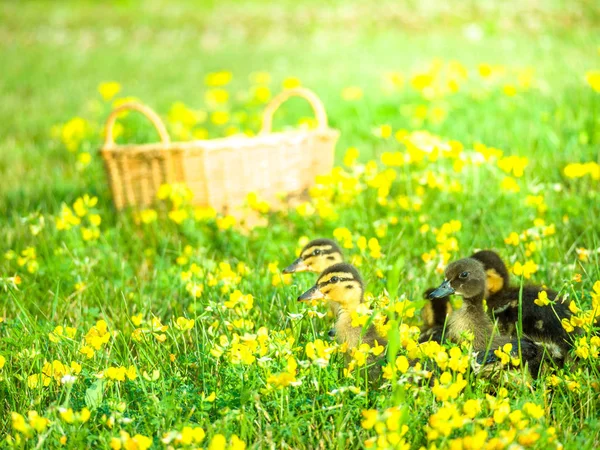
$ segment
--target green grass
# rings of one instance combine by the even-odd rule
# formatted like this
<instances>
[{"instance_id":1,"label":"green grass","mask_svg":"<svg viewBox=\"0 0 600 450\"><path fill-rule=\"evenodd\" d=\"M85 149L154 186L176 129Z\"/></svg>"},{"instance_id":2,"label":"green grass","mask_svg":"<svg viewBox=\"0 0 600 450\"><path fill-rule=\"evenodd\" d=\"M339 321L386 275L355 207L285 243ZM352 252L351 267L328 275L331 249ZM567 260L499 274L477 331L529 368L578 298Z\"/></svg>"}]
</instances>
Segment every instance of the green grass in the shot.
<instances>
[{"instance_id":1,"label":"green grass","mask_svg":"<svg viewBox=\"0 0 600 450\"><path fill-rule=\"evenodd\" d=\"M207 434L201 445L206 447L217 434L238 436L251 448L355 448L379 432L361 426L364 410L388 411L393 424L409 426L404 437L411 448L451 446L451 441L485 431L487 437L536 447L597 448L600 440L598 358L573 357L563 370L548 371L535 383L479 379L467 371L464 391L443 404L430 387L411 382L373 387L359 377L344 377L342 356L336 353L324 369L310 363L305 344L326 337L332 319L311 318L295 298L314 283L315 275L299 275L289 284L279 284L268 264L279 263L279 270L293 260L301 238L332 237L335 229L350 229L353 246L347 257L362 256L361 270L370 293L380 301L387 294L393 304L405 296L418 311L397 321L419 327L423 290L442 281L440 253L448 251L450 260L470 255L477 248L495 248L508 263L534 261L539 267L528 282L547 285L567 294L583 310L590 310L593 283L600 279L599 180L589 175L571 179L563 172L568 163L600 162L600 95L585 82L585 72L600 68L597 28L600 12L594 2L465 2L450 9L434 2L383 2L375 8L370 2L240 2L171 3L101 2L6 2L0 5L0 59L4 62L0 84L0 328L0 434L22 439L16 446L54 448L65 435L67 448L108 448L121 431L148 436L159 449L166 434L199 425ZM313 205L331 207L335 214L301 215L295 208L267 214L269 227L219 229L219 221L187 219L179 225L168 218L169 202L159 203L157 221L139 225L133 212L115 213L99 153L101 127L112 106L96 92L101 81L118 81L123 89L117 96L135 96L152 107L164 118L172 135L178 131L169 110L179 100L191 108L211 112L205 101L205 74L223 69L232 73L227 108L235 125L257 131L263 104L249 100L252 72L265 71L271 75L270 90L276 94L287 77L296 77L323 98L331 126L341 131L335 160L362 188L351 196L338 184L323 186L332 197L313 197ZM464 169L455 172L456 158L447 156L390 168L395 178L379 196L371 177L385 171L382 154L407 150L392 134L402 129L427 133L463 144ZM446 70L456 60L469 72L457 93L425 99L410 83L411 77L438 59ZM211 352L223 337L256 333L262 326L269 332L268 347L249 364L235 364L228 349L221 357ZM59 231L56 222L62 208L87 194L99 199L82 220L99 213L98 239L84 240L81 226ZM428 440L426 425L454 406L463 420L467 400L480 399L481 411L446 436ZM54 360L83 366L74 384L61 384L59 374L48 386L31 388L31 378ZM476 165L478 142L528 160L522 178L505 173L494 158ZM76 116L85 118L91 129L71 153L53 132ZM98 320L105 320L112 335L90 359L80 352L85 336ZM52 422L41 431L20 432L14 428L11 411L25 415L32 409ZM556 231L536 240L530 236L514 246L504 242L511 232L530 230L539 217ZM124 140L145 141L156 139L151 128L141 118L127 117ZM307 106L294 99L276 118L280 129L312 114ZM268 377L285 372L290 355L300 364L294 374L301 385L274 389ZM525 425L494 415L494 399L503 397L500 387L507 387L509 411L524 411ZM195 278L204 291L197 299L188 292L181 276L194 262L204 271ZM223 307L235 288L254 297L250 310ZM68 424L60 415L60 408L84 409L92 411L88 422ZM376 258L356 246L360 237L378 237L384 257ZM109 381L106 369L120 366L137 368L135 380ZM402 72L405 85L388 92L381 88L385 72ZM504 67L506 73L488 82L477 73L481 63ZM342 166L347 147L359 148L359 167ZM74 338L49 339L57 325L77 328ZM153 316L169 327L132 338L135 328L150 329ZM35 248L37 266L29 267L17 257L29 247ZM342 99L347 86L360 86L364 95L354 102ZM518 72L534 68L532 87L519 87ZM223 281L221 262L229 262L240 279ZM460 230L443 236L435 233L453 219L461 222ZM182 316L196 320L193 329L181 332L174 322ZM500 188L505 177L513 177L521 191L512 193ZM215 138L226 130L209 122L199 125ZM528 413L528 401L542 406L544 413L539 419ZM373 131L384 124L392 127L391 138L378 137ZM527 203L527 196L542 196L547 211ZM483 35L479 40L466 37L476 22ZM359 168L374 159L374 173L362 175ZM443 121L431 120L435 107L446 112ZM81 153L91 153L90 165L78 164ZM421 256L433 249L438 253L427 264ZM515 97L504 94L505 85L517 86ZM426 182L428 172L439 179L439 187ZM239 123L238 112L248 112L248 123ZM429 118L419 119L420 106L426 106ZM138 326L131 317L140 314L145 322ZM9 279L16 275L23 281L16 287ZM235 323L243 317L254 324ZM538 247L528 255L533 240Z\"/></svg>"}]
</instances>

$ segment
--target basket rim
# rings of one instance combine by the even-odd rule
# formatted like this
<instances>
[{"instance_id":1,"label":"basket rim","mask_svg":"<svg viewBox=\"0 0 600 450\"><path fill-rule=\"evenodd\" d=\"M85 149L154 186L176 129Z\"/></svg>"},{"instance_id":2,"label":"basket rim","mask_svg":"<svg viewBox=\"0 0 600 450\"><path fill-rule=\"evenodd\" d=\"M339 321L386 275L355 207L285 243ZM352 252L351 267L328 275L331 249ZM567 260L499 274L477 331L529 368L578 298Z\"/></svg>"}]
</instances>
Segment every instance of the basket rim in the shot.
<instances>
[{"instance_id":1,"label":"basket rim","mask_svg":"<svg viewBox=\"0 0 600 450\"><path fill-rule=\"evenodd\" d=\"M291 130L248 136L241 134L230 136L211 139L199 139L188 141L177 141L166 143L157 142L138 144L117 144L101 147L99 152L108 152L115 153L127 151L133 153L148 151L158 151L165 150L174 151L195 150L216 151L227 147L234 148L242 148L254 146L261 141L267 144L274 145L280 143L283 139L297 138L305 136L320 136L334 138L340 137L341 132L337 129L328 127L306 130Z\"/></svg>"}]
</instances>

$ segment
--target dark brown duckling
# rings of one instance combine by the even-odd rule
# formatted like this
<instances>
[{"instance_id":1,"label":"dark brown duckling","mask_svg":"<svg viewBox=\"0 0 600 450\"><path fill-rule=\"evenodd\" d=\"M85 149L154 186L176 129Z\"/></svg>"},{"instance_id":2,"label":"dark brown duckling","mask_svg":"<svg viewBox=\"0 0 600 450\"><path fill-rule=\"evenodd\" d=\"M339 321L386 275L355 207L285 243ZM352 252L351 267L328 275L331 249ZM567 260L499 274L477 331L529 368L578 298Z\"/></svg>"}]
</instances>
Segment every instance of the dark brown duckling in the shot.
<instances>
[{"instance_id":1,"label":"dark brown duckling","mask_svg":"<svg viewBox=\"0 0 600 450\"><path fill-rule=\"evenodd\" d=\"M419 341L424 342L432 339L441 342L443 331L447 316L453 311L450 302L450 296L444 296L440 298L431 299L430 295L436 288L428 288L424 294L425 298L430 300L423 308L421 313L424 322ZM483 264L487 278L486 285L488 294L494 294L509 285L509 274L507 269L500 257L495 252L488 250L482 250L471 255L471 258L479 261Z\"/></svg>"},{"instance_id":2,"label":"dark brown duckling","mask_svg":"<svg viewBox=\"0 0 600 450\"><path fill-rule=\"evenodd\" d=\"M563 318L571 318L571 313L567 304L556 300L558 294L553 290L532 285L528 285L511 287L508 269L500 257L492 251L481 251L472 256L482 262L486 268L488 293L486 297L489 312L494 320L496 320L501 333L513 336L517 334L516 328L519 321L519 298L521 298L522 332L538 343L542 344L554 361L559 364L563 362L573 344L573 339L562 326L561 322ZM540 306L534 302L542 291L547 293L547 297L554 305Z\"/></svg>"},{"instance_id":3,"label":"dark brown duckling","mask_svg":"<svg viewBox=\"0 0 600 450\"><path fill-rule=\"evenodd\" d=\"M338 312L335 325L335 334L337 342L341 344L347 344L349 350L359 347L362 343L368 343L372 348L376 344L387 346L387 339L378 333L376 328L372 323L365 331L363 326L352 326L352 315L363 301L364 285L361 276L355 267L346 263L339 263L328 268L321 274L313 287L298 297L299 301L319 299L327 299L330 303L334 303ZM380 365L376 363L369 370L369 379L377 378L381 369ZM367 363L372 364L384 356L377 358L370 354ZM346 353L346 365L350 362L351 358L349 353Z\"/></svg>"},{"instance_id":4,"label":"dark brown duckling","mask_svg":"<svg viewBox=\"0 0 600 450\"><path fill-rule=\"evenodd\" d=\"M519 298L521 297L522 332L537 343L542 344L548 354L555 363L561 365L573 344L573 338L562 326L561 320L565 318L569 319L572 315L567 304L560 301L556 301L557 295L555 291L532 285L526 285L522 287L510 287L510 276L507 268L503 261L495 252L488 250L483 250L472 255L471 258L478 260L483 264L487 276L486 287L487 291L486 298L488 313L497 323L501 334L516 336L519 319ZM548 299L554 304L545 306L540 306L534 303L542 291L546 292ZM436 329L425 333L422 340L437 338L441 335L442 329ZM575 335L581 330L576 330Z\"/></svg>"},{"instance_id":5,"label":"dark brown duckling","mask_svg":"<svg viewBox=\"0 0 600 450\"><path fill-rule=\"evenodd\" d=\"M538 376L541 361L542 349L530 339L525 336L518 338L499 334L494 328L494 324L484 308L483 303L486 292L487 275L483 263L471 257L452 262L445 270L446 281L430 294L430 298L439 298L454 294L461 295L463 299L463 304L460 309L452 312L447 321L445 333L445 338L456 343L463 341L466 333L471 336L473 349L476 355L476 362L481 365L487 365L498 361L494 351L501 348L509 342L512 346L510 357L519 358L519 348L526 350L521 352L522 364L527 365L533 378Z\"/></svg>"}]
</instances>

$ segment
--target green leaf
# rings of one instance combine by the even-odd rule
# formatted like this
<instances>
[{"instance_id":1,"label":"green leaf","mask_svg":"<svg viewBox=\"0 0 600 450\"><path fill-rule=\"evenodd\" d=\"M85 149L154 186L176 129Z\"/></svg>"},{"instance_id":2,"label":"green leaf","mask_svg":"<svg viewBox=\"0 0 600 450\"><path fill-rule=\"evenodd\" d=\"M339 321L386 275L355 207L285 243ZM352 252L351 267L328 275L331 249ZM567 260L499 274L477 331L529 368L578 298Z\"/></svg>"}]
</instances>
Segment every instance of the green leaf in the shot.
<instances>
[{"instance_id":1,"label":"green leaf","mask_svg":"<svg viewBox=\"0 0 600 450\"><path fill-rule=\"evenodd\" d=\"M85 397L86 406L91 409L96 409L102 403L103 395L104 379L99 379L94 383L86 390Z\"/></svg>"}]
</instances>

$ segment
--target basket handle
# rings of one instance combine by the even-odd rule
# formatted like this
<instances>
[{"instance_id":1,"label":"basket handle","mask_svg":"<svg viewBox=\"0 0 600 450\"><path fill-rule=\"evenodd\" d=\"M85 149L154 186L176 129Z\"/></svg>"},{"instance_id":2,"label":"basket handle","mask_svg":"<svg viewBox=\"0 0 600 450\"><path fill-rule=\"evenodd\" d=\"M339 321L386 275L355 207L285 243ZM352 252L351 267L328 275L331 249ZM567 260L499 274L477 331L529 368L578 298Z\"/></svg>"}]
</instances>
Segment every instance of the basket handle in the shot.
<instances>
[{"instance_id":1,"label":"basket handle","mask_svg":"<svg viewBox=\"0 0 600 450\"><path fill-rule=\"evenodd\" d=\"M318 129L327 129L328 123L327 115L323 104L320 99L315 93L308 89L299 87L285 90L272 99L265 109L263 115L262 126L260 134L270 133L272 129L272 124L273 116L276 111L281 105L283 103L291 97L296 96L301 97L307 100L311 106L317 119Z\"/></svg>"},{"instance_id":2,"label":"basket handle","mask_svg":"<svg viewBox=\"0 0 600 450\"><path fill-rule=\"evenodd\" d=\"M113 147L116 145L114 141L113 129L117 118L120 113L127 110L134 110L141 113L148 118L155 128L159 135L161 143L166 145L170 143L170 138L166 129L160 117L149 107L137 102L128 102L114 109L109 116L105 125L105 135L104 148Z\"/></svg>"}]
</instances>

